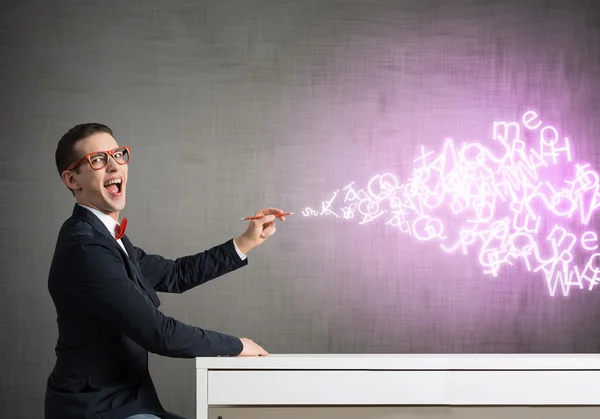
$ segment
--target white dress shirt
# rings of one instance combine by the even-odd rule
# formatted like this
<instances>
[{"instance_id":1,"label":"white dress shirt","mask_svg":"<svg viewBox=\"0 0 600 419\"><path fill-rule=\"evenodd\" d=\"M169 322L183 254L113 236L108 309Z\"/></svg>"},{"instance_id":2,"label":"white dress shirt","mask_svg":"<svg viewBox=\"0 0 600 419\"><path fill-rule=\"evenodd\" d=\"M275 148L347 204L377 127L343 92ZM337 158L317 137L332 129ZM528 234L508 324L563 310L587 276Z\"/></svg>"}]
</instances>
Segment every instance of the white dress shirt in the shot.
<instances>
[{"instance_id":1,"label":"white dress shirt","mask_svg":"<svg viewBox=\"0 0 600 419\"><path fill-rule=\"evenodd\" d=\"M113 237L116 238L115 232L119 223L112 218L108 215L94 208L79 204L77 204L89 210L100 219L100 220L106 227ZM234 246L237 253L242 260L245 260L247 256L240 251L234 240L233 241ZM128 254L123 244L121 239L117 240L117 241L127 255Z\"/></svg>"}]
</instances>

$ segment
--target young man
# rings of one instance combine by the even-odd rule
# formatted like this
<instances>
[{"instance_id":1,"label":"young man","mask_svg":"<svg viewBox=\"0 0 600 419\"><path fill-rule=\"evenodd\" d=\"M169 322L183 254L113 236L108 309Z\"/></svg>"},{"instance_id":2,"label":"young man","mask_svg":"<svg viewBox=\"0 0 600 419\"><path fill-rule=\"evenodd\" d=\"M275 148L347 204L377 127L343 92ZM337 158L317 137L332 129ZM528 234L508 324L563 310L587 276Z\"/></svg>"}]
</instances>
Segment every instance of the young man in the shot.
<instances>
[{"instance_id":1,"label":"young man","mask_svg":"<svg viewBox=\"0 0 600 419\"><path fill-rule=\"evenodd\" d=\"M264 349L252 341L188 325L166 316L158 310L160 302L156 292L180 293L246 265L246 254L275 233L275 214L283 212L271 207L255 213L262 218L251 221L246 231L240 236L200 253L172 260L149 254L134 246L124 233L126 218L119 223L119 213L125 206L130 148L117 145L110 128L104 125L92 123L75 126L60 139L56 152L56 165L63 182L71 191L76 201L72 215L65 221L59 233L48 279L49 290L57 311L58 339L56 347L57 361L48 379L45 403L45 419L74 419L179 418L174 414L166 412L159 401L148 370L148 352L171 357L189 358L201 356L253 356L268 355Z\"/></svg>"}]
</instances>

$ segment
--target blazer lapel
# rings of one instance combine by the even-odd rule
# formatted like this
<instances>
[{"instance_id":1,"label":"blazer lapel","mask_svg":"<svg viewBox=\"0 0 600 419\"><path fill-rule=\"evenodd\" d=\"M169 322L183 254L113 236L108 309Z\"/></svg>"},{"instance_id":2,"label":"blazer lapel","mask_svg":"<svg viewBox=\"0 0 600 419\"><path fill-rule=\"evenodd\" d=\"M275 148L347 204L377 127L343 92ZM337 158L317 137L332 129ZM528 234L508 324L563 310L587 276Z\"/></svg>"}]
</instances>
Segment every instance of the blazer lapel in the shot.
<instances>
[{"instance_id":1,"label":"blazer lapel","mask_svg":"<svg viewBox=\"0 0 600 419\"><path fill-rule=\"evenodd\" d=\"M129 267L136 277L140 286L143 288L150 298L155 306L156 307L160 307L160 301L155 291L152 287L146 280L136 258L136 253L134 248L132 244L125 234L121 239L126 249L129 256L125 255L125 260Z\"/></svg>"},{"instance_id":2,"label":"blazer lapel","mask_svg":"<svg viewBox=\"0 0 600 419\"><path fill-rule=\"evenodd\" d=\"M132 278L145 292L155 306L156 307L160 307L160 301L155 291L145 279L140 267L137 262L135 249L129 240L126 235L121 239L128 253L124 252L122 248L114 238L103 223L91 212L77 204L76 203L73 212L73 216L84 220L91 224L94 228L104 235L111 239L114 244L122 255L129 272L133 274L134 278Z\"/></svg>"}]
</instances>

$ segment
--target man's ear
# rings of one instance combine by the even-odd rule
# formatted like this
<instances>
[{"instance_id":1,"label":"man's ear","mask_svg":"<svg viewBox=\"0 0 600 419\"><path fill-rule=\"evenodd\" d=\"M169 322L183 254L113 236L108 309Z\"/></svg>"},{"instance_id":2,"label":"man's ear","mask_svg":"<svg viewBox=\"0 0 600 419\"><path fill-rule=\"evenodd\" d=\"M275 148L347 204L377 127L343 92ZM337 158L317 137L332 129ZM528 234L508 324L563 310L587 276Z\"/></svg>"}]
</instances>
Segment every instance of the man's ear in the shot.
<instances>
[{"instance_id":1,"label":"man's ear","mask_svg":"<svg viewBox=\"0 0 600 419\"><path fill-rule=\"evenodd\" d=\"M63 182L70 190L74 192L76 190L80 189L80 187L74 172L69 170L64 170L61 177Z\"/></svg>"}]
</instances>

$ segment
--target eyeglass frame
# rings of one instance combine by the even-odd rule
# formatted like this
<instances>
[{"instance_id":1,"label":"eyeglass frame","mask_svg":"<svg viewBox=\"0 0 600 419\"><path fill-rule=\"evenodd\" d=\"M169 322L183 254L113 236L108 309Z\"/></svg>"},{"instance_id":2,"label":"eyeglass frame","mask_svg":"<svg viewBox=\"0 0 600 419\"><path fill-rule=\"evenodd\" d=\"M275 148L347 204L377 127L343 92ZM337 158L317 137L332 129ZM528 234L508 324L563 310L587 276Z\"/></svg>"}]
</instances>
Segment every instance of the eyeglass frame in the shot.
<instances>
[{"instance_id":1,"label":"eyeglass frame","mask_svg":"<svg viewBox=\"0 0 600 419\"><path fill-rule=\"evenodd\" d=\"M119 165L125 165L129 163L130 155L131 155L129 146L120 146L111 150L105 151L97 151L89 153L79 159L70 165L64 170L68 171L73 170L81 165L86 160L92 170L99 170L107 166L111 156ZM105 164L101 167L97 168L94 168L91 161L91 156L101 153L105 153L108 157ZM128 162L121 163L117 161L113 154L117 150L121 149L126 149L129 156Z\"/></svg>"}]
</instances>

